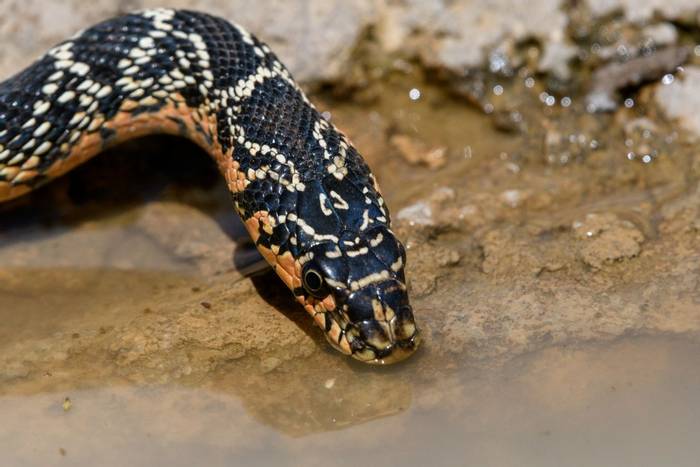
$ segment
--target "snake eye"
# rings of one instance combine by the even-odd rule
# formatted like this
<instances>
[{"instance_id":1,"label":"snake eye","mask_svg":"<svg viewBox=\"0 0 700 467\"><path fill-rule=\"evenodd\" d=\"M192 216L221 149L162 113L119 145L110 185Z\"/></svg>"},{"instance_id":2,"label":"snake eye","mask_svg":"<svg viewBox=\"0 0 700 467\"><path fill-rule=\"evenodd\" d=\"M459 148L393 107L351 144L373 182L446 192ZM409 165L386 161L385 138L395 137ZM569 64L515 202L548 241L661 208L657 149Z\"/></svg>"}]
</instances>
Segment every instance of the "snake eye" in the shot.
<instances>
[{"instance_id":1,"label":"snake eye","mask_svg":"<svg viewBox=\"0 0 700 467\"><path fill-rule=\"evenodd\" d=\"M324 288L324 280L321 274L316 269L309 268L304 272L303 279L303 285L307 292L313 295L318 297L324 295L321 293Z\"/></svg>"}]
</instances>

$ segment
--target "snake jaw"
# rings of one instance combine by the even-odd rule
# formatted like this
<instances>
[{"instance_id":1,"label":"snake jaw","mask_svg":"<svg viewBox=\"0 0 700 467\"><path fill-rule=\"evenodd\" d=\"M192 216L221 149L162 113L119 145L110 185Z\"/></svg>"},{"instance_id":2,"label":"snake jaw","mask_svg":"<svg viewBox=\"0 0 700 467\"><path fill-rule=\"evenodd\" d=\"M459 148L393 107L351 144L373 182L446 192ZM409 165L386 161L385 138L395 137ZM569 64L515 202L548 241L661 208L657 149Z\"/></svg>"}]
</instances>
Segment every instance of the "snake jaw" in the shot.
<instances>
[{"instance_id":1,"label":"snake jaw","mask_svg":"<svg viewBox=\"0 0 700 467\"><path fill-rule=\"evenodd\" d=\"M390 321L374 320L364 321L358 326L361 338L357 340L362 343L362 347L354 351L352 355L357 359L367 363L381 365L396 363L406 358L414 353L421 342L420 331L415 324L410 306L406 306L403 311L396 315Z\"/></svg>"},{"instance_id":2,"label":"snake jaw","mask_svg":"<svg viewBox=\"0 0 700 467\"><path fill-rule=\"evenodd\" d=\"M352 353L353 358L369 364L378 365L384 365L397 363L412 355L417 349L421 342L420 331L417 330L411 338L403 341L399 341L383 349L379 353L374 349L370 347L365 347Z\"/></svg>"},{"instance_id":3,"label":"snake jaw","mask_svg":"<svg viewBox=\"0 0 700 467\"><path fill-rule=\"evenodd\" d=\"M415 323L412 308L407 303L405 288L394 279L380 284L376 284L350 295L339 294L333 301L335 308L325 308L322 313L326 331L325 336L332 346L356 359L367 363L381 365L394 363L402 360L413 354L420 344L420 332ZM370 297L383 297L380 301Z\"/></svg>"},{"instance_id":4,"label":"snake jaw","mask_svg":"<svg viewBox=\"0 0 700 467\"><path fill-rule=\"evenodd\" d=\"M357 301L353 311L345 301L349 299L342 294L336 295L330 294L322 300L312 297L299 297L305 308L314 318L316 322L324 331L325 338L333 348L360 361L375 365L383 365L396 363L405 359L416 351L421 341L421 334L415 323L411 305L401 305L396 313L389 304L393 298L382 302L381 313L376 301L372 303L374 316L369 319L353 322L350 313L359 311ZM405 288L390 283L379 286L390 291L401 291L405 294ZM364 290L365 294L376 295L378 290ZM404 301L405 297L393 297Z\"/></svg>"}]
</instances>

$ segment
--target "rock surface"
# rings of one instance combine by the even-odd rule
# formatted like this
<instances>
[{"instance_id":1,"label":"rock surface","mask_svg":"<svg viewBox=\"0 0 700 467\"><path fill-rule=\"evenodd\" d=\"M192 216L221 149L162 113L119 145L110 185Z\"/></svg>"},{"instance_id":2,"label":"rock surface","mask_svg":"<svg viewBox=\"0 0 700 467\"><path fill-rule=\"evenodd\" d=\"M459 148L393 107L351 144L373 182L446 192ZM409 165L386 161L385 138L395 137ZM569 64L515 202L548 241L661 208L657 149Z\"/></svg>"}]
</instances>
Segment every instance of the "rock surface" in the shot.
<instances>
[{"instance_id":1,"label":"rock surface","mask_svg":"<svg viewBox=\"0 0 700 467\"><path fill-rule=\"evenodd\" d=\"M339 79L348 69L351 56L364 34L371 29L384 53L396 53L408 58L419 56L423 62L460 74L487 64L495 71L509 65L501 52L526 39L536 39L545 46L541 68L568 80L569 71L566 65L575 52L565 39L567 19L561 0L538 0L531 2L512 0L490 0L483 2L435 0L374 0L285 2L280 0L269 0L252 5L242 0L176 0L168 6L202 10L236 21L269 43L301 82L315 84ZM163 5L154 0L97 0L85 9L79 0L2 0L2 10L14 12L0 18L0 40L10 45L0 59L0 76L7 76L25 66L55 43L100 20L125 12ZM589 0L588 4L594 16L604 16L616 11L624 11L630 21L647 22L657 13L667 20L693 19L699 8L694 0L644 0ZM648 35L666 40L673 31L664 26L652 26Z\"/></svg>"},{"instance_id":2,"label":"rock surface","mask_svg":"<svg viewBox=\"0 0 700 467\"><path fill-rule=\"evenodd\" d=\"M676 119L685 128L700 138L700 115L697 111L700 106L700 67L696 66L692 66L686 68L682 74L670 84L659 84L656 89L655 95L657 103L664 111L669 118Z\"/></svg>"},{"instance_id":3,"label":"rock surface","mask_svg":"<svg viewBox=\"0 0 700 467\"><path fill-rule=\"evenodd\" d=\"M567 19L560 9L561 4L560 0L540 0L533 2L523 2L516 0L492 0L481 2L458 1L454 2L435 0L426 2L418 1L390 3L386 10L387 21L391 26L387 43L396 47L404 42L406 38L417 32L428 35L435 43L423 51L422 59L429 64L443 67L459 73L482 66L490 50L504 44L512 43L527 38L537 38L545 41L562 39Z\"/></svg>"},{"instance_id":4,"label":"rock surface","mask_svg":"<svg viewBox=\"0 0 700 467\"><path fill-rule=\"evenodd\" d=\"M628 20L638 22L642 22L650 20L656 13L667 19L691 18L698 13L698 3L694 0L586 0L595 16L602 16L610 14L616 11L623 11Z\"/></svg>"},{"instance_id":5,"label":"rock surface","mask_svg":"<svg viewBox=\"0 0 700 467\"><path fill-rule=\"evenodd\" d=\"M258 3L254 6L243 0L224 1L210 0L184 1L178 0L168 3L171 7L195 9L222 16L238 23L267 41L301 82L316 82L337 78L346 64L358 38L376 15L376 2L372 0L288 2L272 0ZM90 8L85 8L82 1L35 0L31 1L2 0L1 11L12 11L13 15L4 15L0 20L0 40L13 45L0 59L0 75L7 76L21 69L47 50L51 45L100 20L122 13L144 8L164 6L162 2L147 0L102 0L90 3Z\"/></svg>"},{"instance_id":6,"label":"rock surface","mask_svg":"<svg viewBox=\"0 0 700 467\"><path fill-rule=\"evenodd\" d=\"M560 0L541 0L526 3L516 0L492 0L476 3L464 1L452 2L440 0L393 2L382 0L323 1L291 2L272 0L252 5L242 0L200 0L192 1L176 0L168 6L196 9L219 15L239 23L269 43L301 82L310 83L324 82L339 78L347 68L350 57L363 33L370 27L377 29L380 42L387 52L400 50L404 55L421 52L425 61L459 72L483 65L489 50L503 43L509 43L531 37L547 40L561 40L567 19L560 9ZM0 18L0 41L12 45L0 59L0 76L7 76L27 65L53 44L98 21L124 12L163 5L153 0L98 0L85 9L80 1L36 0L27 1L3 0L2 10L14 12ZM415 36L420 36L418 43L410 43Z\"/></svg>"}]
</instances>

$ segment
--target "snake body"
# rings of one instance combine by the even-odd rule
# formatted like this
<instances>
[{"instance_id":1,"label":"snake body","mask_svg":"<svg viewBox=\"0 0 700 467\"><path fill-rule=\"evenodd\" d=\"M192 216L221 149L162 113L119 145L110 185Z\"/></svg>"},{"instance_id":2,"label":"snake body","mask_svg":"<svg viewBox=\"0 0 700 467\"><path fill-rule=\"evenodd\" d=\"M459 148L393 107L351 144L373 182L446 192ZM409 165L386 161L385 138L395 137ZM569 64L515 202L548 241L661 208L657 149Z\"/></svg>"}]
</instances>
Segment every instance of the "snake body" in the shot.
<instances>
[{"instance_id":1,"label":"snake body","mask_svg":"<svg viewBox=\"0 0 700 467\"><path fill-rule=\"evenodd\" d=\"M269 47L239 26L206 14L185 10L153 9L117 17L92 26L58 45L26 69L0 84L0 202L15 198L68 171L112 145L146 134L163 133L187 137L205 149L216 161L232 195L234 207L263 256L321 328L332 346L344 353L369 363L391 363L413 353L420 340L405 286L405 250L391 230L389 214L372 173L351 142L316 110Z\"/></svg>"}]
</instances>

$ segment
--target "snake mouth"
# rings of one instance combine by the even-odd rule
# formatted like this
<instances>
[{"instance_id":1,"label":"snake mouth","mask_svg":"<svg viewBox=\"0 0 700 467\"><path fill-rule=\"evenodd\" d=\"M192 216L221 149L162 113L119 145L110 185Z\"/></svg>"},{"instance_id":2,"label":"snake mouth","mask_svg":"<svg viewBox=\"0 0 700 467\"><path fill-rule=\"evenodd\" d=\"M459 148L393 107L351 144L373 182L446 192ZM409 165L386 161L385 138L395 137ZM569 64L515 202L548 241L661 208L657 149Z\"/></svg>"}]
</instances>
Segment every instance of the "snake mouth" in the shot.
<instances>
[{"instance_id":1,"label":"snake mouth","mask_svg":"<svg viewBox=\"0 0 700 467\"><path fill-rule=\"evenodd\" d=\"M362 350L353 352L352 356L356 359L372 365L384 365L397 363L405 359L414 353L420 345L421 339L420 331L417 328L414 333L410 338L398 340L383 348L379 349L375 348L370 345L365 346Z\"/></svg>"},{"instance_id":2,"label":"snake mouth","mask_svg":"<svg viewBox=\"0 0 700 467\"><path fill-rule=\"evenodd\" d=\"M350 330L347 334L353 358L370 364L383 365L395 363L405 359L415 352L421 341L421 334L414 322L411 309L407 305L406 309L389 321L379 320L367 320L349 326Z\"/></svg>"}]
</instances>

